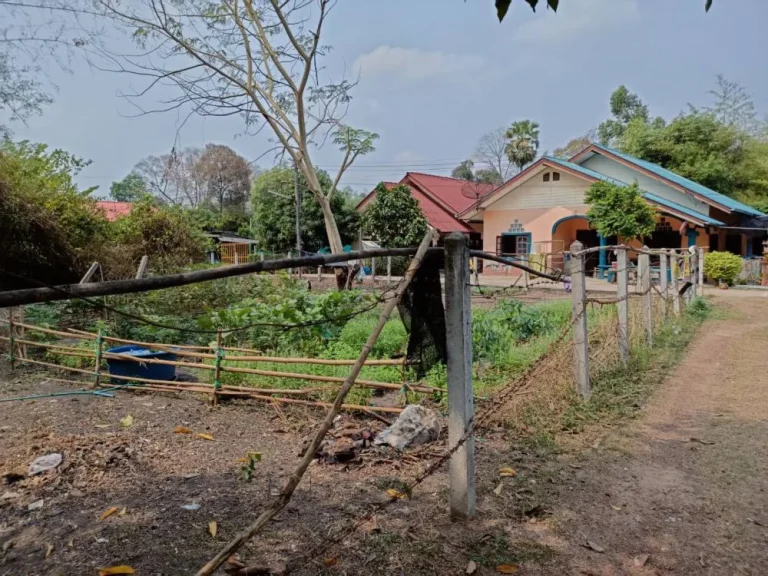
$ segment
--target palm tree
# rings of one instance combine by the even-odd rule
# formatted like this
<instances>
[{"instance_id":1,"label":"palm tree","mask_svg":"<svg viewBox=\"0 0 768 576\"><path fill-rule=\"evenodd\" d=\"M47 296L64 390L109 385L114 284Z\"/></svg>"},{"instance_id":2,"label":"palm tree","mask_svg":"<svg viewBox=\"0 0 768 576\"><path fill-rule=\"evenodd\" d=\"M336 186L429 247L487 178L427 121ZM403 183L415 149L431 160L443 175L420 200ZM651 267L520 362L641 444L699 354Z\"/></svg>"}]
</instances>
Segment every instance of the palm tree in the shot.
<instances>
[{"instance_id":1,"label":"palm tree","mask_svg":"<svg viewBox=\"0 0 768 576\"><path fill-rule=\"evenodd\" d=\"M508 140L505 150L507 156L512 164L522 171L524 167L535 159L539 148L539 123L529 120L521 120L513 123L506 132L506 137Z\"/></svg>"}]
</instances>

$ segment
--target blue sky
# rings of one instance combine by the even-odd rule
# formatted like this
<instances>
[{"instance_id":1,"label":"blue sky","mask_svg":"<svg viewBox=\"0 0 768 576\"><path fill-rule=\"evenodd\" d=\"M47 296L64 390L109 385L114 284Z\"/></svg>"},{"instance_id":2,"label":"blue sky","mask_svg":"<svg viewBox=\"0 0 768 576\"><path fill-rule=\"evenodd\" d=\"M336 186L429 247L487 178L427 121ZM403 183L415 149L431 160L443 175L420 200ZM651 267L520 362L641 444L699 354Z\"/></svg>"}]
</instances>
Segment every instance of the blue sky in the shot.
<instances>
[{"instance_id":1,"label":"blue sky","mask_svg":"<svg viewBox=\"0 0 768 576\"><path fill-rule=\"evenodd\" d=\"M622 83L641 96L654 115L673 117L689 103L705 105L718 72L746 87L753 96L761 115L768 113L768 78L764 60L768 45L764 29L768 16L768 2L761 0L717 0L707 15L700 0L562 0L558 14L540 8L535 15L519 0L502 23L497 23L491 0L340 0L329 20L324 41L335 48L324 62L332 74L360 75L347 120L352 125L380 133L376 152L360 160L342 182L364 192L381 180L397 180L408 170L448 174L453 166L471 154L481 134L519 119L532 118L541 124L541 151L550 150L587 131L608 116L608 97ZM259 157L269 146L266 135L246 136L238 119L192 118L179 128L183 117L173 113L131 118L133 108L118 95L136 83L136 78L94 70L76 60L71 73L65 73L48 63L45 70L56 87L55 102L26 125L11 125L15 138L45 142L94 161L78 178L83 186L100 185L100 194L106 194L110 183L125 176L136 162L147 155L166 153L173 145L184 147L224 142L250 160ZM338 154L330 147L316 152L316 164L331 167L339 162ZM147 102L161 98L163 93L154 93ZM258 163L268 168L269 156Z\"/></svg>"}]
</instances>

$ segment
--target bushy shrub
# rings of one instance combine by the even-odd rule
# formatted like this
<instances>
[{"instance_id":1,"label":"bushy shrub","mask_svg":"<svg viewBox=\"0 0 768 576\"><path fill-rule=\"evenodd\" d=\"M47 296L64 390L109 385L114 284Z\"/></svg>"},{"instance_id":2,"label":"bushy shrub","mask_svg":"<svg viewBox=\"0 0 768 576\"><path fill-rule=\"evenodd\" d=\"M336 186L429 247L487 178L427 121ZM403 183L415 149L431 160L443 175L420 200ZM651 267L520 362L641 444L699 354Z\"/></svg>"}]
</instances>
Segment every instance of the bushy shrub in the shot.
<instances>
[{"instance_id":1,"label":"bushy shrub","mask_svg":"<svg viewBox=\"0 0 768 576\"><path fill-rule=\"evenodd\" d=\"M370 314L351 319L342 329L338 338L338 342L334 343L333 347L344 346L354 357L359 353L376 324L378 320L378 315ZM370 354L371 358L390 358L399 354L404 353L407 342L407 335L404 327L400 319L390 319L385 325L375 345Z\"/></svg>"},{"instance_id":2,"label":"bushy shrub","mask_svg":"<svg viewBox=\"0 0 768 576\"><path fill-rule=\"evenodd\" d=\"M88 163L61 150L50 151L45 145L26 142L13 142L7 139L0 143L0 267L30 278L53 284L76 282L91 262L98 259L98 254L107 236L107 222L104 214L95 209L95 201L88 197L90 190L79 191L72 178ZM29 288L30 284L3 275L0 279L0 289Z\"/></svg>"},{"instance_id":3,"label":"bushy shrub","mask_svg":"<svg viewBox=\"0 0 768 576\"><path fill-rule=\"evenodd\" d=\"M704 263L704 272L707 278L711 280L732 284L741 272L743 267L743 261L741 257L731 253L714 251L707 254Z\"/></svg>"}]
</instances>

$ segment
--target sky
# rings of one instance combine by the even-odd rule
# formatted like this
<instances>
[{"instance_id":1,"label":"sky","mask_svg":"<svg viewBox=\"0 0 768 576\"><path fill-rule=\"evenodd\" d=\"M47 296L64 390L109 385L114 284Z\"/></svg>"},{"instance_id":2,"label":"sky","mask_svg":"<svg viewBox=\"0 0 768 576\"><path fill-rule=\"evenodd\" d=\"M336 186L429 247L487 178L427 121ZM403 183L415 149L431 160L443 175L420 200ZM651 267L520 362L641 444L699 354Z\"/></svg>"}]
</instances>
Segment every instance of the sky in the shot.
<instances>
[{"instance_id":1,"label":"sky","mask_svg":"<svg viewBox=\"0 0 768 576\"><path fill-rule=\"evenodd\" d=\"M481 134L520 119L535 119L541 126L541 152L550 151L587 132L609 116L609 94L622 83L641 96L653 116L673 117L689 104L706 105L717 74L744 85L752 95L761 114L768 114L768 75L766 70L768 3L763 0L716 0L709 14L700 0L562 0L557 14L540 6L535 15L522 0L516 0L503 23L497 22L492 0L340 0L329 17L323 42L334 47L323 62L331 76L358 80L345 122L379 134L375 152L358 160L341 182L365 193L382 180L400 180L407 170L448 175L454 166L471 155ZM100 186L97 195L107 195L110 183L123 178L140 159L168 152L173 147L201 147L209 143L226 144L264 169L272 164L272 156L261 157L271 146L267 134L245 135L239 118L189 117L173 112L140 116L122 94L139 87L136 77L96 70L76 58L67 72L50 62L43 65L49 82L55 86L54 102L25 124L10 124L15 138L43 142L93 161L78 177L80 186ZM314 151L314 163L332 172L342 158L332 145ZM172 94L155 90L144 99L147 107Z\"/></svg>"}]
</instances>

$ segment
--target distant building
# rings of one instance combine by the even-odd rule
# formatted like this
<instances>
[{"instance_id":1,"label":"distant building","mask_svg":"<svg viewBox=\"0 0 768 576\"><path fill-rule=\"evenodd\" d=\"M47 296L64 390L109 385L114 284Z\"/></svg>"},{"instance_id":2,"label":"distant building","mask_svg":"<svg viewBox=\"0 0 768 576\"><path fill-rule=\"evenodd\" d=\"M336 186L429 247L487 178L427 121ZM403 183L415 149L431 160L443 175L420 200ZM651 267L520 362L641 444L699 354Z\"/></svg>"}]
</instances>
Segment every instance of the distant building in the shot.
<instances>
[{"instance_id":1,"label":"distant building","mask_svg":"<svg viewBox=\"0 0 768 576\"><path fill-rule=\"evenodd\" d=\"M109 201L97 201L96 206L103 211L108 221L114 221L121 217L129 215L132 211L133 205L131 202Z\"/></svg>"}]
</instances>

